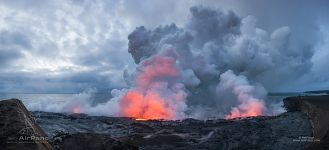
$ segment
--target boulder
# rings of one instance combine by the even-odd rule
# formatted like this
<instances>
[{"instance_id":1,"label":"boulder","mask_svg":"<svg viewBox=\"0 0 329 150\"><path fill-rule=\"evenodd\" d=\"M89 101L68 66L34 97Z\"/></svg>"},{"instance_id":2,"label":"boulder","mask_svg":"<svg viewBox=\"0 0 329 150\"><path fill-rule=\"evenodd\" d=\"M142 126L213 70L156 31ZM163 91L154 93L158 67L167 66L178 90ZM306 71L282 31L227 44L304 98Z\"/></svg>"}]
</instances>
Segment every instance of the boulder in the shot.
<instances>
[{"instance_id":1,"label":"boulder","mask_svg":"<svg viewBox=\"0 0 329 150\"><path fill-rule=\"evenodd\" d=\"M0 101L0 149L10 149L17 150L15 149L34 150L53 150L52 146L48 142L48 138L43 131L37 124L31 116L21 101L16 99L11 99L5 100Z\"/></svg>"},{"instance_id":2,"label":"boulder","mask_svg":"<svg viewBox=\"0 0 329 150\"><path fill-rule=\"evenodd\" d=\"M329 116L328 118L329 110L329 95L320 95L318 96L304 96L290 97L286 98L283 100L285 108L286 108L288 112L299 111L304 113L308 116L312 126L313 130L313 139L308 139L314 141L310 142L311 146L310 145L309 149L329 149Z\"/></svg>"}]
</instances>

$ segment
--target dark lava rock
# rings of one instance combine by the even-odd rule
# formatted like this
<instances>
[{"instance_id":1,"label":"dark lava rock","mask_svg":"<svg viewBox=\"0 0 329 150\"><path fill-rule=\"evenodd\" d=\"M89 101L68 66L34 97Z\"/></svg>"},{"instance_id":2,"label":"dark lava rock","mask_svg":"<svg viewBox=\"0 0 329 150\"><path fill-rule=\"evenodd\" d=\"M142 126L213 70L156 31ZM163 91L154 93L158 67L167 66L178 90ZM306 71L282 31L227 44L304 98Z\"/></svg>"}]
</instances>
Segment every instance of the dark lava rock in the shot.
<instances>
[{"instance_id":1,"label":"dark lava rock","mask_svg":"<svg viewBox=\"0 0 329 150\"><path fill-rule=\"evenodd\" d=\"M318 97L314 96L306 96L302 97L293 97L284 99L284 104L288 111L277 116L261 116L245 118L239 118L228 120L223 119L209 120L197 120L193 119L177 120L157 120L137 121L132 118L119 117L90 116L83 114L66 114L43 112L32 112L32 116L48 136L51 144L57 149L65 150L86 149L123 149L162 150L172 149L179 150L211 150L256 149L288 150L295 149L328 149L329 133L328 135L329 120L326 116L329 112L329 105L327 96ZM17 100L0 101L0 110L2 117L0 121L1 133L1 146L7 146L11 137L17 137L17 131L20 134L29 134L33 133L37 134L44 135L41 129L33 122L33 118L30 116L21 102ZM18 128L27 126L32 126L33 131L25 130L21 132ZM39 147L34 147L37 149L42 146L51 148L48 143L41 143L35 142Z\"/></svg>"},{"instance_id":2,"label":"dark lava rock","mask_svg":"<svg viewBox=\"0 0 329 150\"><path fill-rule=\"evenodd\" d=\"M138 147L130 144L124 143L118 140L113 139L110 135L105 134L85 133L75 133L77 134L68 135L64 137L62 137L60 141L55 141L54 146L56 149L63 150L137 150L140 148Z\"/></svg>"},{"instance_id":3,"label":"dark lava rock","mask_svg":"<svg viewBox=\"0 0 329 150\"><path fill-rule=\"evenodd\" d=\"M37 125L32 117L25 107L22 102L16 99L6 100L0 101L0 149L24 150L49 150L54 148L48 143L48 137L44 133L42 129Z\"/></svg>"},{"instance_id":4,"label":"dark lava rock","mask_svg":"<svg viewBox=\"0 0 329 150\"><path fill-rule=\"evenodd\" d=\"M313 129L314 137L312 137L307 139L305 139L310 141L311 147L310 145L309 149L329 149L329 116L328 118L329 110L329 95L323 95L319 96L304 96L290 97L283 99L284 105L289 112L297 111L305 113L308 116L311 123Z\"/></svg>"},{"instance_id":5,"label":"dark lava rock","mask_svg":"<svg viewBox=\"0 0 329 150\"><path fill-rule=\"evenodd\" d=\"M45 130L55 144L59 137L65 137L58 140L65 139L69 135L85 133L89 136L102 136L101 141L106 137L116 139L124 143L129 143L137 146L144 150L165 150L169 149L182 150L188 149L190 150L199 149L210 150L233 149L279 149L283 150L300 149L306 149L308 142L293 142L301 137L309 137L313 136L312 127L308 119L307 115L301 112L290 112L282 114L278 116L263 116L226 120L222 119L205 121L201 120L189 119L173 121L159 120L137 121L131 118L109 117L98 117L96 116L71 118L71 115L42 112L33 112L39 125ZM72 141L67 146L74 144L77 140ZM88 142L79 142L89 144ZM89 139L85 137L85 141ZM103 148L101 145L97 147Z\"/></svg>"}]
</instances>

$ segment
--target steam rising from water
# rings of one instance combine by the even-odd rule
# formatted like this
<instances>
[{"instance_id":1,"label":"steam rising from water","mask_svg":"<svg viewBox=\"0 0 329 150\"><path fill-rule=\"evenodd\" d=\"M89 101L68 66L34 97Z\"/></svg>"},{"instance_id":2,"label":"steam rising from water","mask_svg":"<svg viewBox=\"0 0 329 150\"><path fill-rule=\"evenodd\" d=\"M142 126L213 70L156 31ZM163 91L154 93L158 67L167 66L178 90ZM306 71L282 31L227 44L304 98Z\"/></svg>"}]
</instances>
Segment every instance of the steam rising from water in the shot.
<instances>
[{"instance_id":1,"label":"steam rising from water","mask_svg":"<svg viewBox=\"0 0 329 150\"><path fill-rule=\"evenodd\" d=\"M265 47L272 44L261 41L267 33L254 27L253 17L248 17L242 21L236 14L231 11L227 12L200 7L193 7L191 10L192 18L185 28L179 28L175 25L161 26L153 30L148 30L143 27L139 27L128 36L129 42L129 51L138 66L136 73L133 73L127 80L133 80L133 87L121 101L126 105L120 108L124 115L131 116L144 117L143 112L150 110L149 102L156 102L159 107L158 109L153 109L151 114L166 114L163 118L170 119L174 119L178 117L171 114L184 114L179 116L198 117L202 116L207 117L212 115L209 110L213 110L220 109L221 113L215 113L219 116L229 118L263 115L266 109L264 101L260 98L266 96L266 91L262 85L255 80L250 84L247 78L263 73L268 68L274 65L270 54ZM159 81L165 83L170 90L170 85L179 84L181 93L187 93L180 102L179 109L177 109L170 104L174 101L170 98L162 98L165 96L158 96L151 98L146 98L149 93L145 92L145 88L153 92L155 88L149 85L158 84ZM279 46L285 43L289 33L289 28L284 27L273 34L275 44ZM160 60L166 57L163 53L170 50L170 54L175 54L170 65L158 65ZM175 97L173 93L167 92L165 97ZM161 90L155 90L156 95L163 95ZM165 73L157 71L159 68L163 69ZM125 107L128 103L137 105ZM125 114L127 108L131 111ZM144 92L137 92L136 88ZM258 47L261 43L264 47ZM222 115L223 111L226 115Z\"/></svg>"},{"instance_id":2,"label":"steam rising from water","mask_svg":"<svg viewBox=\"0 0 329 150\"><path fill-rule=\"evenodd\" d=\"M219 86L218 84L217 89L218 91L231 92L232 92L239 102L240 103L237 107L232 107L230 114L226 115L225 118L230 119L238 117L245 117L262 115L264 112L265 108L265 104L263 100L261 99L256 98L254 93L255 87L249 84L248 80L243 76L237 76L230 70L226 72L222 74L221 74Z\"/></svg>"}]
</instances>

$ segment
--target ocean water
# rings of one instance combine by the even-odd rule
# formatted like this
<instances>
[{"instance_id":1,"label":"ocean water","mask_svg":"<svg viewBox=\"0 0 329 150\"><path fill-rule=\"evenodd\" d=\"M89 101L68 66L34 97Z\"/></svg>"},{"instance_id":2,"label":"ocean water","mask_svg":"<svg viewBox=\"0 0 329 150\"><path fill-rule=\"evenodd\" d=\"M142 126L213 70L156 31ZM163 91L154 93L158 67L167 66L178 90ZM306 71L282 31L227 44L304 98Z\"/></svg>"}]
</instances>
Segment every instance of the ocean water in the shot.
<instances>
[{"instance_id":1,"label":"ocean water","mask_svg":"<svg viewBox=\"0 0 329 150\"><path fill-rule=\"evenodd\" d=\"M94 105L96 104L105 102L112 98L112 97L111 93L90 93L86 92L88 93L80 93L64 94L60 93L54 94L55 93L47 94L40 94L20 93L0 93L0 100L15 98L19 99L20 100L25 104L32 102L43 101L48 101L52 103L59 103L68 101L78 97L82 95L87 95Z\"/></svg>"}]
</instances>

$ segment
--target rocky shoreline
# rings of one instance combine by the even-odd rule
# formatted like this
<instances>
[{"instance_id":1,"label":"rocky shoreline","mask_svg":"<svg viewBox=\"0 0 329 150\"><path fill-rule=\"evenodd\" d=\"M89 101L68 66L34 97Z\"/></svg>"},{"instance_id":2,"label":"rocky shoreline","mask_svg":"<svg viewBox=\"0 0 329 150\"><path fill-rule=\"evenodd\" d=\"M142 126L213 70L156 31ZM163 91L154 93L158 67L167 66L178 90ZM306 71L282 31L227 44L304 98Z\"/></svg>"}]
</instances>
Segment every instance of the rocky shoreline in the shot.
<instances>
[{"instance_id":1,"label":"rocky shoreline","mask_svg":"<svg viewBox=\"0 0 329 150\"><path fill-rule=\"evenodd\" d=\"M284 99L284 105L288 112L275 116L262 116L246 118L239 118L228 120L223 119L211 120L201 120L189 119L173 121L158 120L138 121L132 118L95 116L90 116L83 114L67 114L44 112L28 112L20 100L14 99L0 101L0 147L7 149L41 149L68 149L72 150L79 149L107 149L111 150L122 149L133 150L137 149L154 150L176 149L181 150L190 149L198 149L205 150L212 149L216 150L221 149L308 149L328 149L329 133L329 117L325 117L329 112L329 96L298 96ZM25 139L20 138L22 136L27 137L35 136L35 138ZM45 136L47 139L40 139Z\"/></svg>"}]
</instances>

